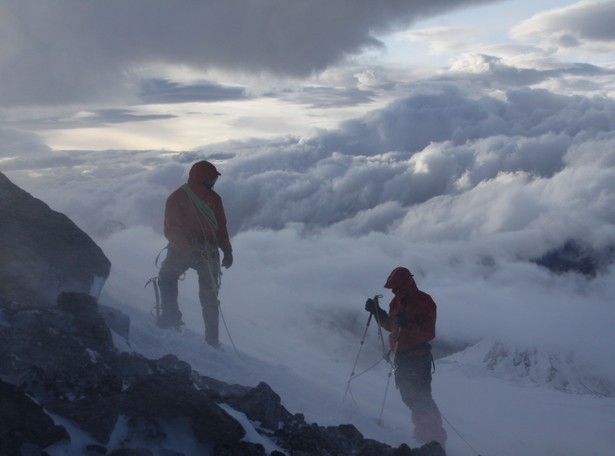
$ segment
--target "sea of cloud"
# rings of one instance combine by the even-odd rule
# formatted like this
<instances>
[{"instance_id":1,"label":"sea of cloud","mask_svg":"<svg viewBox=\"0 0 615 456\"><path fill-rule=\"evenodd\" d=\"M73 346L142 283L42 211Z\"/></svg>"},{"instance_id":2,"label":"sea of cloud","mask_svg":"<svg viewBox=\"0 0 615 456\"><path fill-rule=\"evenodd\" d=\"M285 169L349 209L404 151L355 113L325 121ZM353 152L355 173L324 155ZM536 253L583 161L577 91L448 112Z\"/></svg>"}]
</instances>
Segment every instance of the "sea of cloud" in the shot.
<instances>
[{"instance_id":1,"label":"sea of cloud","mask_svg":"<svg viewBox=\"0 0 615 456\"><path fill-rule=\"evenodd\" d=\"M105 291L149 310L153 297L142 285L157 272L154 259L166 243L160 230L167 194L182 184L193 161L210 158L223 173L216 188L224 199L236 258L234 266L224 274L221 298L231 317L246 319L270 335L281 326L293 326L298 342L345 357L361 333L366 316L362 308L366 298L386 291L382 287L388 273L396 266L408 266L416 275L420 287L434 296L439 308L439 338L464 345L494 337L518 346L541 346L544 350L573 352L583 364L613 379L615 370L601 361L615 357L611 323L615 320L613 268L602 270L594 280L572 273L556 276L530 261L574 238L599 251L615 246L615 102L606 98L567 97L543 91L511 91L504 100L486 97L476 99L445 86L426 89L331 131L323 131L304 138L231 142L183 153L159 151L53 151L41 144L36 137L10 128L0 128L0 165L9 178L56 210L66 213L101 244L114 265ZM201 326L194 278L188 277L182 288L184 310L195 330ZM271 344L286 343L273 337Z\"/></svg>"}]
</instances>

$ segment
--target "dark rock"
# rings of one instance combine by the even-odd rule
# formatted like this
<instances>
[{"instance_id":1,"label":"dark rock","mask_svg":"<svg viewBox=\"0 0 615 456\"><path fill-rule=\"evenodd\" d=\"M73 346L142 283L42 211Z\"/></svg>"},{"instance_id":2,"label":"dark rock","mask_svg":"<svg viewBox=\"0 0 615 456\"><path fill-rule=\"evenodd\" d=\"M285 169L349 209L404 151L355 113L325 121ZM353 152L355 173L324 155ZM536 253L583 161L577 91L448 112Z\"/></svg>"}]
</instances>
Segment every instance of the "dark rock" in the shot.
<instances>
[{"instance_id":1,"label":"dark rock","mask_svg":"<svg viewBox=\"0 0 615 456\"><path fill-rule=\"evenodd\" d=\"M108 456L153 456L152 451L146 448L119 448L121 449L116 449L110 452Z\"/></svg>"},{"instance_id":2,"label":"dark rock","mask_svg":"<svg viewBox=\"0 0 615 456\"><path fill-rule=\"evenodd\" d=\"M7 300L20 303L37 304L52 304L61 291L74 291L90 294L97 297L110 271L110 263L98 245L66 216L51 209L44 203L13 184L4 174L0 173L0 256L0 288Z\"/></svg>"},{"instance_id":3,"label":"dark rock","mask_svg":"<svg viewBox=\"0 0 615 456\"><path fill-rule=\"evenodd\" d=\"M96 299L86 294L73 292L62 292L58 297L57 302L57 306L62 310L71 314L74 318L74 330L79 332L80 340L82 340L88 348L97 352L106 352L114 349L113 341L110 329L101 315L98 311L98 306Z\"/></svg>"},{"instance_id":4,"label":"dark rock","mask_svg":"<svg viewBox=\"0 0 615 456\"><path fill-rule=\"evenodd\" d=\"M42 401L64 400L78 398L90 395L106 396L121 391L122 381L109 363L103 362L107 355L112 356L115 351L108 328L101 317L95 313L91 314L85 310L77 317L56 307L29 307L22 305L5 305L0 308L0 313L7 326L0 326L0 340L4 341L0 346L0 374L14 383L22 385L25 391Z\"/></svg>"},{"instance_id":5,"label":"dark rock","mask_svg":"<svg viewBox=\"0 0 615 456\"><path fill-rule=\"evenodd\" d=\"M274 439L280 447L290 451L295 455L311 456L344 455L381 456L391 456L392 448L385 444L363 438L359 431L351 425L342 425L342 427L323 427L316 424L309 424L293 419L285 422L283 427L274 432Z\"/></svg>"},{"instance_id":6,"label":"dark rock","mask_svg":"<svg viewBox=\"0 0 615 456\"><path fill-rule=\"evenodd\" d=\"M221 400L228 402L233 400L248 393L253 388L235 384L229 384L207 376L197 376L194 380L196 386L201 390L207 392L209 396Z\"/></svg>"},{"instance_id":7,"label":"dark rock","mask_svg":"<svg viewBox=\"0 0 615 456\"><path fill-rule=\"evenodd\" d=\"M416 456L446 456L445 451L439 442L434 441L431 442L426 444L420 447L416 452Z\"/></svg>"},{"instance_id":8,"label":"dark rock","mask_svg":"<svg viewBox=\"0 0 615 456\"><path fill-rule=\"evenodd\" d=\"M184 380L190 380L192 375L192 369L189 363L181 360L175 355L169 354L155 361L154 366L156 372L172 372L180 377Z\"/></svg>"},{"instance_id":9,"label":"dark rock","mask_svg":"<svg viewBox=\"0 0 615 456\"><path fill-rule=\"evenodd\" d=\"M132 417L171 419L179 417L187 417L191 419L194 433L197 439L203 443L210 443L215 446L235 443L241 440L245 434L241 425L204 394L195 389L191 381L179 372L151 375L144 380L132 386L124 392L121 404L121 414Z\"/></svg>"},{"instance_id":10,"label":"dark rock","mask_svg":"<svg viewBox=\"0 0 615 456\"><path fill-rule=\"evenodd\" d=\"M235 444L217 448L215 455L218 456L267 456L263 446L259 444L256 444L248 442L239 442Z\"/></svg>"},{"instance_id":11,"label":"dark rock","mask_svg":"<svg viewBox=\"0 0 615 456\"><path fill-rule=\"evenodd\" d=\"M391 456L416 456L420 450L415 451L411 449L408 445L402 443L399 447L393 450Z\"/></svg>"},{"instance_id":12,"label":"dark rock","mask_svg":"<svg viewBox=\"0 0 615 456\"><path fill-rule=\"evenodd\" d=\"M601 249L597 249L583 241L573 239L569 239L560 246L554 249L548 251L541 256L531 260L540 266L544 267L557 274L569 272L574 272L582 274L590 278L596 277L598 273L603 272L615 262L615 245L607 246Z\"/></svg>"},{"instance_id":13,"label":"dark rock","mask_svg":"<svg viewBox=\"0 0 615 456\"><path fill-rule=\"evenodd\" d=\"M100 445L94 444L90 444L85 447L85 450L86 456L99 456L106 455L108 451L106 447Z\"/></svg>"},{"instance_id":14,"label":"dark rock","mask_svg":"<svg viewBox=\"0 0 615 456\"><path fill-rule=\"evenodd\" d=\"M229 402L232 407L244 413L250 420L259 422L262 427L272 430L278 429L279 425L282 420L288 419L291 415L281 404L281 399L266 383L262 382L242 396Z\"/></svg>"},{"instance_id":15,"label":"dark rock","mask_svg":"<svg viewBox=\"0 0 615 456\"><path fill-rule=\"evenodd\" d=\"M46 414L41 406L35 402L16 386L0 380L0 453L4 456L21 455L24 444L32 455L36 451L41 451L50 445L58 442L70 440L69 434L63 427L55 425L52 419Z\"/></svg>"},{"instance_id":16,"label":"dark rock","mask_svg":"<svg viewBox=\"0 0 615 456\"><path fill-rule=\"evenodd\" d=\"M139 354L119 353L116 359L115 371L121 379L122 378L125 384L130 385L142 380L152 373L151 368L151 361Z\"/></svg>"},{"instance_id":17,"label":"dark rock","mask_svg":"<svg viewBox=\"0 0 615 456\"><path fill-rule=\"evenodd\" d=\"M46 408L56 414L65 417L78 424L81 429L89 434L100 443L107 444L118 420L120 404L119 395L106 398L96 397L89 397L72 401L59 401L47 403Z\"/></svg>"},{"instance_id":18,"label":"dark rock","mask_svg":"<svg viewBox=\"0 0 615 456\"><path fill-rule=\"evenodd\" d=\"M130 317L119 310L109 306L98 304L98 310L101 315L110 329L127 341L129 341Z\"/></svg>"}]
</instances>

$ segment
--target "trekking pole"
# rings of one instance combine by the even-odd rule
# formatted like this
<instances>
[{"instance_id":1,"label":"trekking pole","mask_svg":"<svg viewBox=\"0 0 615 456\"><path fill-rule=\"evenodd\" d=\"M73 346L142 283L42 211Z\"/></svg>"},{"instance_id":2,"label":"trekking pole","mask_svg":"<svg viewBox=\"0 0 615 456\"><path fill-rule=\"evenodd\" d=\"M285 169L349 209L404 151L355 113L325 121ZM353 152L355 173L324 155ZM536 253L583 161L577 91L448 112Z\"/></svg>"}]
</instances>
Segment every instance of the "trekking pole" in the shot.
<instances>
[{"instance_id":1,"label":"trekking pole","mask_svg":"<svg viewBox=\"0 0 615 456\"><path fill-rule=\"evenodd\" d=\"M389 359L390 349L387 353L382 330L382 329L380 317L380 313L376 311L376 318L378 326L377 330L380 341L381 342L383 357L388 363ZM379 306L379 301L377 300L383 296L381 295L377 295L374 299L376 303L377 306Z\"/></svg>"},{"instance_id":2,"label":"trekking pole","mask_svg":"<svg viewBox=\"0 0 615 456\"><path fill-rule=\"evenodd\" d=\"M363 346L366 335L372 318L372 314L370 313L368 318L363 336L360 343L360 347L354 362L353 368L349 378L347 382L345 393L342 401L342 405L344 403L349 392L350 388L350 383L355 375L355 371Z\"/></svg>"},{"instance_id":3,"label":"trekking pole","mask_svg":"<svg viewBox=\"0 0 615 456\"><path fill-rule=\"evenodd\" d=\"M386 401L387 396L390 383L391 377L397 369L396 362L396 356L397 348L400 336L399 334L398 334L394 347L389 353L387 357L392 353L392 357L390 357L391 368L388 375L386 386L379 416L376 422L378 425L382 426L383 424L382 418Z\"/></svg>"},{"instance_id":4,"label":"trekking pole","mask_svg":"<svg viewBox=\"0 0 615 456\"><path fill-rule=\"evenodd\" d=\"M352 371L348 380L345 393L342 401L342 405L345 401L347 396L350 391L350 383L357 375L355 377L355 370L366 338L367 332L373 316L373 313L370 312L360 344L359 350L356 356L352 370ZM377 295L373 298L377 304L378 300L383 295ZM362 371L359 375L364 373L367 371ZM368 370L376 366L374 365L368 369ZM352 392L351 395L352 398ZM354 403L354 397L353 400Z\"/></svg>"}]
</instances>

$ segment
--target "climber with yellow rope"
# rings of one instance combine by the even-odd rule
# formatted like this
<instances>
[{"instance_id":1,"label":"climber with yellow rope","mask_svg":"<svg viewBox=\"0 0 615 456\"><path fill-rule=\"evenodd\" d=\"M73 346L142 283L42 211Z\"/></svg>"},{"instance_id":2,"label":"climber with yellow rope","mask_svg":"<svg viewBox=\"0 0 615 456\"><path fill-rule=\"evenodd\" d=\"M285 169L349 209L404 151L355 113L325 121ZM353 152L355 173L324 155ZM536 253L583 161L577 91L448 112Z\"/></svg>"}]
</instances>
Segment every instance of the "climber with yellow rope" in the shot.
<instances>
[{"instance_id":1,"label":"climber with yellow rope","mask_svg":"<svg viewBox=\"0 0 615 456\"><path fill-rule=\"evenodd\" d=\"M162 328L179 328L183 323L177 300L178 294L178 280L190 267L198 273L199 295L205 327L205 337L207 344L219 349L218 329L219 315L219 306L218 293L221 281L221 266L228 268L233 264L232 248L228 234L226 217L221 197L212 189L220 174L213 164L204 160L196 163L190 168L188 182L173 192L167 199L164 217L164 234L169 242L167 255L160 268L157 281L160 292L160 301L161 313L158 318L157 325ZM224 255L220 264L220 249Z\"/></svg>"}]
</instances>

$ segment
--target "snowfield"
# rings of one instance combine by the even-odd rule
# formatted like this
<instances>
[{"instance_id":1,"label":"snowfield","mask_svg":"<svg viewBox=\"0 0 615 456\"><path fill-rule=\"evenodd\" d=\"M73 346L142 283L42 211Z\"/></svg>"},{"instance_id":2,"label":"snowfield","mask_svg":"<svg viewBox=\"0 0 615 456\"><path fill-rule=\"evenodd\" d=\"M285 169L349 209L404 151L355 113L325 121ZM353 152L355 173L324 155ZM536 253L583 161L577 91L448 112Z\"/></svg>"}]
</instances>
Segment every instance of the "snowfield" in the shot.
<instances>
[{"instance_id":1,"label":"snowfield","mask_svg":"<svg viewBox=\"0 0 615 456\"><path fill-rule=\"evenodd\" d=\"M126 256L121 247L132 234L128 231L102 245L114 264L100 302L118 308L131 316L130 341L115 337L118 348L156 359L173 352L200 373L226 382L252 386L265 381L281 396L283 405L292 413L303 413L307 421L327 425L353 423L365 436L396 446L404 442L415 448L409 412L402 402L392 380L384 403L389 367L382 359L381 345L374 322L369 326L353 380L349 381L367 319L360 297L351 302L342 296L352 286L385 293L378 285L382 280L350 282L322 272L317 276L309 260L301 264L287 258L297 269L280 272L281 265L271 262L271 268L254 268L259 244L249 248L241 238L236 240L238 262L224 274L221 296L223 320L220 324L222 352L205 345L194 272L189 272L180 286L180 305L186 325L182 332L157 329L150 313L154 304L153 290L142 285L156 270L148 256L154 257L157 251L139 248L161 240L154 235L133 239L132 247L141 254ZM502 333L505 343L486 334L482 339L476 330L476 342L464 350L437 360L433 383L434 397L442 412L448 434L447 453L454 456L491 455L611 455L615 446L615 398L602 394L613 386L608 367L592 364L593 357L574 356L565 343L554 353L553 338L544 341L546 349L532 344L540 339L528 329L515 340ZM447 318L446 287L451 281L444 278L442 288L422 286L428 279L419 280L419 287L427 289L439 303L440 338L459 338L464 332L450 323ZM264 442L244 419L243 423L250 441ZM285 282L284 274L308 277L310 281L299 287L296 277ZM456 322L461 326L472 318L459 316ZM138 266L148 261L153 265L150 272ZM275 449L275 444L265 442L267 450ZM477 312L467 305L467 313ZM390 295L381 299L385 305ZM544 295L547 306L551 298ZM382 423L377 423L382 410ZM348 384L350 388L343 403Z\"/></svg>"}]
</instances>

